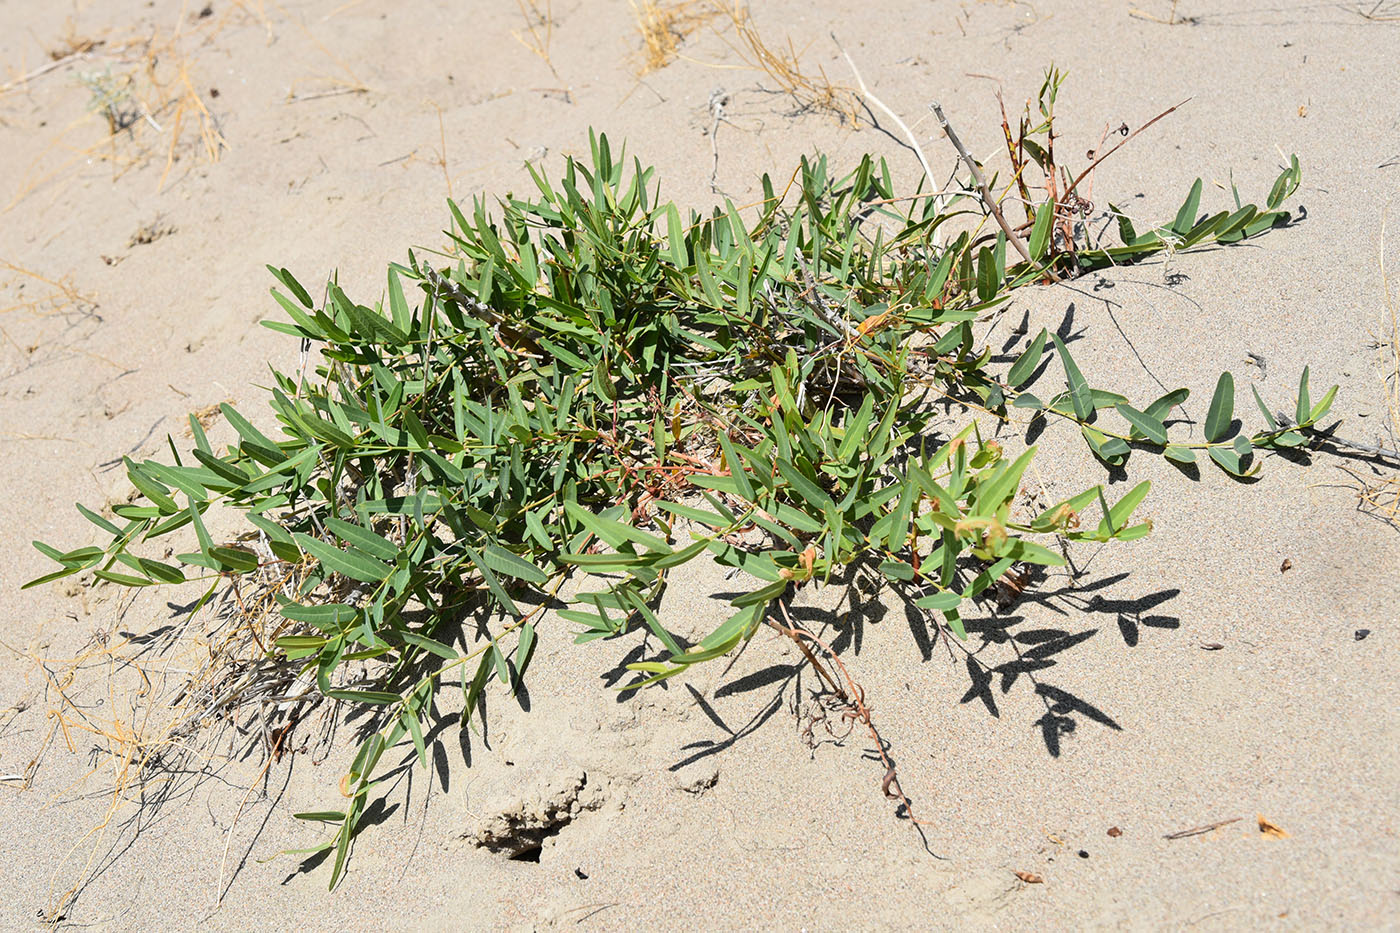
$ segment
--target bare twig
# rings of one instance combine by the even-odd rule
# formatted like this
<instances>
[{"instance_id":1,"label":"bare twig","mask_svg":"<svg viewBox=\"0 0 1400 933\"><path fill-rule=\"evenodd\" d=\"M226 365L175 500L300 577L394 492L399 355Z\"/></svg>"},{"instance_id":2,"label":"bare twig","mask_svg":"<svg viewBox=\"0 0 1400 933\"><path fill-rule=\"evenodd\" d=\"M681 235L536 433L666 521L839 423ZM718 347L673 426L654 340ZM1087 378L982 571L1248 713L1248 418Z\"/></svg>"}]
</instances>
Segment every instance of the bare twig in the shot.
<instances>
[{"instance_id":1,"label":"bare twig","mask_svg":"<svg viewBox=\"0 0 1400 933\"><path fill-rule=\"evenodd\" d=\"M1237 817L1167 834L1163 838L1169 840L1174 840L1203 834L1233 823L1240 821L1242 817Z\"/></svg>"},{"instance_id":2,"label":"bare twig","mask_svg":"<svg viewBox=\"0 0 1400 933\"><path fill-rule=\"evenodd\" d=\"M724 112L730 98L723 88L717 88L711 92L709 100L709 108L714 120L710 129L710 138L712 149L712 170L709 182L712 193L721 193L718 188L717 181L719 158L717 139L717 132L721 122L728 122Z\"/></svg>"},{"instance_id":3,"label":"bare twig","mask_svg":"<svg viewBox=\"0 0 1400 933\"><path fill-rule=\"evenodd\" d=\"M856 340L860 335L859 331L840 314L828 307L820 293L819 284L813 275L803 252L799 249L795 253L812 299L809 303L828 324L841 332L850 340Z\"/></svg>"},{"instance_id":4,"label":"bare twig","mask_svg":"<svg viewBox=\"0 0 1400 933\"><path fill-rule=\"evenodd\" d=\"M325 91L309 93L302 95L289 95L284 103L291 104L351 94L361 94L368 93L368 88L362 87L350 87L346 86Z\"/></svg>"},{"instance_id":5,"label":"bare twig","mask_svg":"<svg viewBox=\"0 0 1400 933\"><path fill-rule=\"evenodd\" d=\"M1377 445L1370 445L1339 437L1313 429L1310 433L1317 441L1346 449L1353 450L1375 457L1389 459L1400 463L1400 451ZM1276 412L1275 416L1282 427L1294 427L1297 423L1281 412Z\"/></svg>"},{"instance_id":6,"label":"bare twig","mask_svg":"<svg viewBox=\"0 0 1400 933\"><path fill-rule=\"evenodd\" d=\"M946 135L970 170L983 201L1006 236L1008 240L1027 263L1035 265L1025 245L1006 220L995 200L991 195L980 169L948 121L939 103L935 101L930 106Z\"/></svg>"},{"instance_id":7,"label":"bare twig","mask_svg":"<svg viewBox=\"0 0 1400 933\"><path fill-rule=\"evenodd\" d=\"M1193 98L1188 98L1169 108L1146 122L1130 133L1113 147L1106 152L1097 155L1090 165L1077 176L1065 191L1063 197L1067 198L1076 188L1080 182L1099 166L1102 162L1144 130L1189 102Z\"/></svg>"},{"instance_id":8,"label":"bare twig","mask_svg":"<svg viewBox=\"0 0 1400 933\"><path fill-rule=\"evenodd\" d=\"M23 85L34 79L78 60L86 60L90 57L86 51L78 51L49 62L11 81L0 87L0 94L4 94L13 89Z\"/></svg>"},{"instance_id":9,"label":"bare twig","mask_svg":"<svg viewBox=\"0 0 1400 933\"><path fill-rule=\"evenodd\" d=\"M886 769L881 781L882 792L886 797L900 802L905 816L916 826L927 825L914 816L911 802L900 786L895 765L885 750L885 743L872 721L870 707L865 701L864 691L853 679L838 655L827 645L814 635L794 623L785 605L779 605L787 625L781 624L771 617L766 619L767 624L793 641L814 670L832 692L847 707L842 717L852 723L858 722L865 726ZM830 662L840 673L844 686L819 661L807 642L817 646L830 658Z\"/></svg>"}]
</instances>

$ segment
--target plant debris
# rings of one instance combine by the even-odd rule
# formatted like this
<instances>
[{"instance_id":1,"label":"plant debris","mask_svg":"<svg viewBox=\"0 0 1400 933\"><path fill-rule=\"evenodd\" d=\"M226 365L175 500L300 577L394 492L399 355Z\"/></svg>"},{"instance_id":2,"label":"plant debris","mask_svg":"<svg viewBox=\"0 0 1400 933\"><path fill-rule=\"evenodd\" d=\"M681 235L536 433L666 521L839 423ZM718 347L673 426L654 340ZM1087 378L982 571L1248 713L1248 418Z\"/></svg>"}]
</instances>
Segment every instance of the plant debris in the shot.
<instances>
[{"instance_id":1,"label":"plant debris","mask_svg":"<svg viewBox=\"0 0 1400 933\"><path fill-rule=\"evenodd\" d=\"M1175 840L1205 834L1220 828L1240 821L1243 817L1236 817L1168 834L1162 838L1169 840Z\"/></svg>"},{"instance_id":2,"label":"plant debris","mask_svg":"<svg viewBox=\"0 0 1400 933\"><path fill-rule=\"evenodd\" d=\"M164 222L162 218L158 217L154 220L140 226L129 238L127 243L128 249L140 245L147 245L153 243L162 238L173 234L177 232L175 227Z\"/></svg>"}]
</instances>

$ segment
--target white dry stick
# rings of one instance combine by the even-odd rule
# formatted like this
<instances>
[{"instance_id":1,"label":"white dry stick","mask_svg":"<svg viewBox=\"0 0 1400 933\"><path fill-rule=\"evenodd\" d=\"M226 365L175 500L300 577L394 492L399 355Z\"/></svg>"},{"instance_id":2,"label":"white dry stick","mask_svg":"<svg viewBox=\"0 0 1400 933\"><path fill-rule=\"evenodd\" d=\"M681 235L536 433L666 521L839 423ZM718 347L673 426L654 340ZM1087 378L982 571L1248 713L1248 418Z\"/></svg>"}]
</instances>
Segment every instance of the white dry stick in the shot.
<instances>
[{"instance_id":1,"label":"white dry stick","mask_svg":"<svg viewBox=\"0 0 1400 933\"><path fill-rule=\"evenodd\" d=\"M887 114L904 133L909 139L909 144L914 147L914 153L918 158L918 164L923 165L925 176L932 191L938 191L938 181L934 177L934 170L928 166L928 157L924 153L924 148L918 144L918 138L905 122L899 118L899 114L886 106L884 101L874 96L865 83L865 78L861 78L861 71L855 67L855 62L833 32L832 37L832 42L836 43L836 48L841 50L841 55L851 67L851 72L855 77L855 81L861 85L861 94L870 102ZM939 195L939 210L942 206L942 195Z\"/></svg>"},{"instance_id":2,"label":"white dry stick","mask_svg":"<svg viewBox=\"0 0 1400 933\"><path fill-rule=\"evenodd\" d=\"M6 93L13 89L21 86L36 78L76 61L87 60L91 57L87 52L74 52L60 58L49 62L7 83L0 87L0 94Z\"/></svg>"},{"instance_id":3,"label":"white dry stick","mask_svg":"<svg viewBox=\"0 0 1400 933\"><path fill-rule=\"evenodd\" d=\"M710 130L710 138L712 149L712 170L709 182L712 193L721 194L717 186L717 177L719 161L719 156L717 142L717 132L721 122L728 122L724 111L730 99L724 88L720 87L713 90L710 95L708 104L713 120Z\"/></svg>"},{"instance_id":4,"label":"white dry stick","mask_svg":"<svg viewBox=\"0 0 1400 933\"><path fill-rule=\"evenodd\" d=\"M984 178L976 162L965 147L945 116L940 104L936 101L930 104L930 108L935 115L948 138L968 167L979 190L980 196L1009 241L1028 264L1034 265L1034 261L1030 255L1026 247L1007 222L995 200L991 195Z\"/></svg>"}]
</instances>

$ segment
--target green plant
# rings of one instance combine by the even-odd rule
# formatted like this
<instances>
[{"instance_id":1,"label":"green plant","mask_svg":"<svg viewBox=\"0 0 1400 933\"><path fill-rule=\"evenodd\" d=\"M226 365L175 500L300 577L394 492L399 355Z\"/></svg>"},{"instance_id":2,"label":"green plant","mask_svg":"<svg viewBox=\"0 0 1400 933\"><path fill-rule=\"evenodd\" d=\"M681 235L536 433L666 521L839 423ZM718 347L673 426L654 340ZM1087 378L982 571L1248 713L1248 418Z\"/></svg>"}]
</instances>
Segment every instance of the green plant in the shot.
<instances>
[{"instance_id":1,"label":"green plant","mask_svg":"<svg viewBox=\"0 0 1400 933\"><path fill-rule=\"evenodd\" d=\"M1055 236L1056 200L1029 208L1028 261L1007 264L1007 235L981 236L982 201L896 197L886 164L865 157L851 174L833 177L824 158L802 162L782 195L766 175L757 215L748 220L730 203L705 218L658 199L652 171L595 136L589 166L570 159L556 182L530 168L537 193L463 211L451 203L453 253L439 266L414 253L389 269L383 305L356 305L332 278L319 305L287 269L270 267L287 320L266 325L321 349L313 379L274 372L268 398L282 435L273 439L227 404L221 410L239 439L219 452L192 417L193 452L125 465L140 498L103 515L79 505L107 542L66 552L36 542L60 567L29 586L83 572L122 587L209 581L201 606L229 582L265 596L280 618L267 657L315 676L316 697L377 708L378 728L362 743L342 785L348 807L298 816L334 825L332 887L339 879L387 749L407 740L426 765L425 726L444 681L460 683L466 724L490 680L512 689L529 667L543 611L571 573L587 575L571 607L557 612L583 642L645 627L662 647L622 689L635 690L726 654L767 623L805 645L815 638L777 620L795 589L860 566L879 574L941 630L965 639L961 614L1017 563L1059 565L1058 540L1132 541L1151 529L1131 518L1149 488L1144 481L1112 503L1099 485L1029 515L1017 495L1035 447L1010 455L974 421L931 444L932 397L957 399L1004 420L1013 407L1075 422L1098 459L1120 466L1135 446L1184 461L1200 449L1234 476L1250 475L1253 450L1296 445L1329 408L1335 389L1313 405L1304 371L1295 425L1281 426L1262 404L1266 427L1252 436L1232 432L1233 380L1222 375L1199 443L1171 439L1166 419L1185 389L1135 408L1123 395L1092 388L1061 339L1042 330L1004 374L975 342L972 326L1024 285L1174 248L1251 236L1287 219L1277 208L1299 181L1296 160L1279 178L1262 213L1250 205L1198 221L1199 180L1173 222L1140 236L1124 225L1121 246L1090 243L1072 227ZM659 602L672 568L705 555L756 579L721 626L691 645L667 629ZM1065 373L1065 387L1044 403L1029 391L1049 340ZM243 513L247 533L219 542L206 529L205 514L217 505ZM196 545L170 562L142 555L150 541L180 533ZM835 692L865 710L857 693L824 674Z\"/></svg>"}]
</instances>

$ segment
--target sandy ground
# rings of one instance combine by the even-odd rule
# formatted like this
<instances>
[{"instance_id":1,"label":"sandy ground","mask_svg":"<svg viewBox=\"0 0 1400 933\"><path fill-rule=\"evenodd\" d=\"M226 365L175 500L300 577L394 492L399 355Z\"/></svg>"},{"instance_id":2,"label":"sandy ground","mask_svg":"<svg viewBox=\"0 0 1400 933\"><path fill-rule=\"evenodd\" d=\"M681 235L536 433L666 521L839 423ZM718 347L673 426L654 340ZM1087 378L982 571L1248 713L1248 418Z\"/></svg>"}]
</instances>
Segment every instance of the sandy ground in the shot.
<instances>
[{"instance_id":1,"label":"sandy ground","mask_svg":"<svg viewBox=\"0 0 1400 933\"><path fill-rule=\"evenodd\" d=\"M332 804L346 749L281 762L248 794L258 762L230 766L156 811L127 807L98 835L109 802L90 734L59 735L26 790L0 783L0 928L25 929L78 877L89 878L65 914L73 929L902 928L1394 928L1400 912L1400 687L1397 682L1400 534L1356 510L1356 462L1322 454L1301 465L1270 459L1259 482L1239 487L1210 469L1197 480L1139 454L1128 473L1154 481L1149 539L1082 556L1089 570L1074 589L1054 579L1005 618L969 625L994 678L984 682L894 606L826 591L802 612L835 625L847 664L866 689L924 829L896 820L862 736L809 748L800 733L807 686L788 647L761 634L728 673L713 665L668 688L621 698L608 689L633 641L573 647L563 622L544 629L526 701L491 700L484 737L447 724L434 739L432 773L401 778L356 848L346 883L328 895L329 866L276 853L323 838L289 814ZM70 658L94 639L151 631L173 621L165 599L17 587L47 569L29 539L87 544L89 531L70 504L123 498L129 489L114 456L156 456L190 411L228 399L255 411L267 364L294 366L297 345L255 325L275 313L263 264L274 261L312 283L336 268L350 295L377 295L385 263L442 240L445 200L528 187L522 160L586 153L589 125L626 139L681 203L711 204L710 177L740 204L756 194L758 172L787 173L799 154L823 149L841 164L876 150L912 179L914 157L880 129L798 114L712 30L694 33L678 61L639 80L631 9L625 2L554 2L548 64L511 35L526 26L515 4L343 2L150 2L2 2L0 13L0 383L0 521L11 543L0 552L0 773L21 772L52 727L37 658ZM847 80L829 32L837 31L879 96L912 121L939 98L975 152L993 155L1000 133L995 91L1018 107L1052 60L1071 74L1059 101L1064 153L1095 148L1104 126L1133 125L1189 97L1191 101L1101 168L1092 193L1149 219L1167 219L1197 174L1207 179L1206 209L1225 205L1231 177L1247 197L1261 197L1289 152L1303 161L1302 221L1241 247L1185 255L1019 297L1015 309L1053 328L1072 312L1080 365L1094 382L1152 398L1157 382L1191 387L1197 419L1221 368L1284 406L1306 362L1318 387L1338 383L1342 433L1373 443L1386 417L1372 334L1382 321L1379 227L1400 185L1400 7L1306 2L1180 3L1178 26L1133 16L1130 3L885 2L820 4L754 1L755 21L774 44L790 35L810 65ZM140 40L156 37L167 69L181 63L225 144L207 158L196 110L155 112L115 138L90 104L97 75L139 74ZM506 860L460 839L494 811L563 793L582 810L531 862ZM669 596L666 618L699 631L721 619L726 580L703 567ZM1042 438L1041 477L1053 493L1103 478L1076 438L1054 429ZM94 722L121 719L132 698L90 687L80 696ZM707 101L717 87L731 95L714 168ZM106 42L18 86L11 83L88 38ZM953 156L927 119L918 130L937 166ZM1239 821L1185 839L1167 834L1234 818ZM1141 0L1148 13L1165 18L1168 2ZM1261 814L1289 836L1261 834Z\"/></svg>"}]
</instances>

